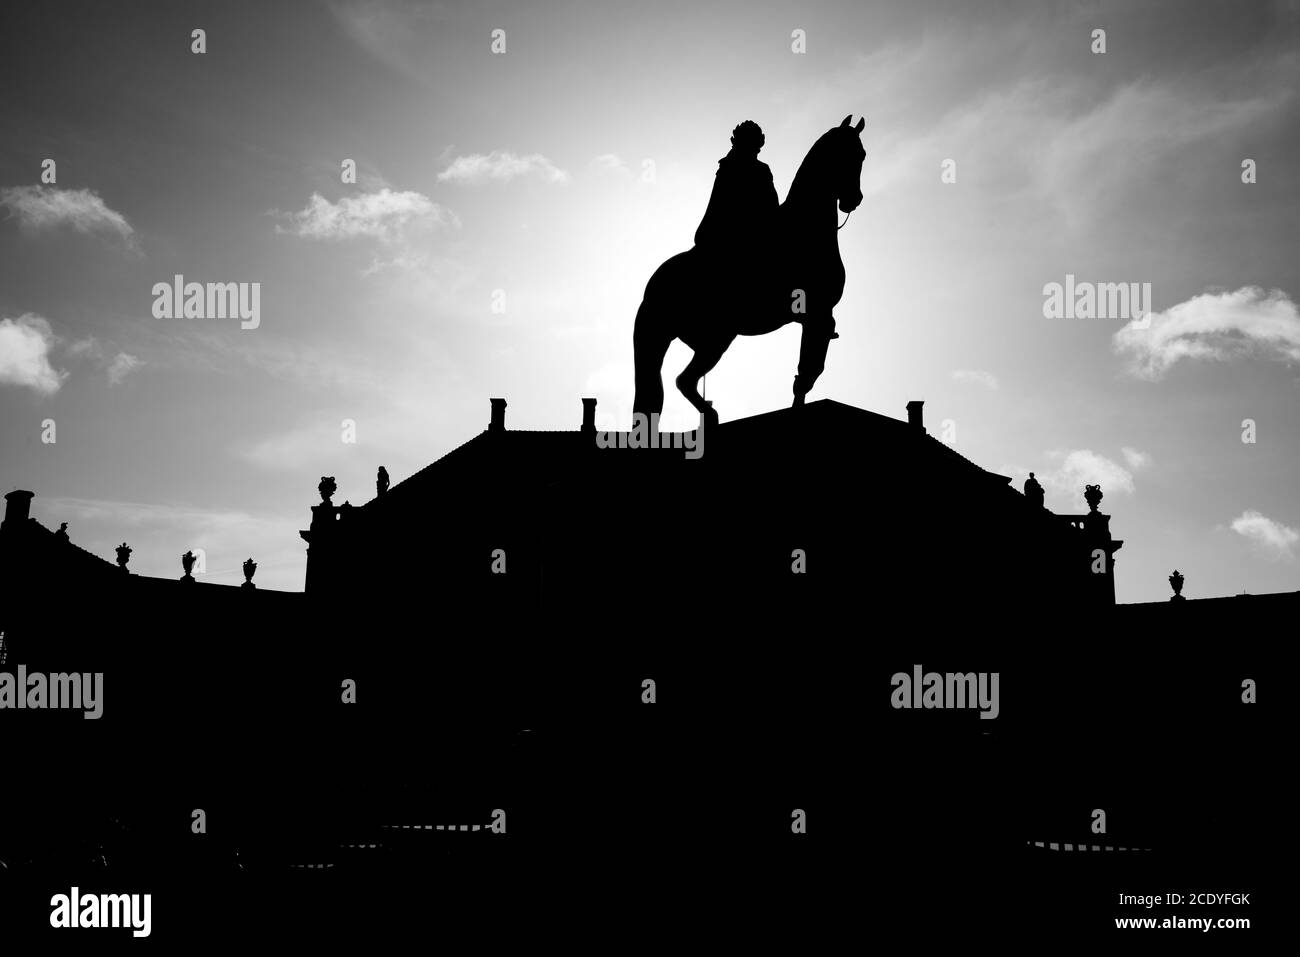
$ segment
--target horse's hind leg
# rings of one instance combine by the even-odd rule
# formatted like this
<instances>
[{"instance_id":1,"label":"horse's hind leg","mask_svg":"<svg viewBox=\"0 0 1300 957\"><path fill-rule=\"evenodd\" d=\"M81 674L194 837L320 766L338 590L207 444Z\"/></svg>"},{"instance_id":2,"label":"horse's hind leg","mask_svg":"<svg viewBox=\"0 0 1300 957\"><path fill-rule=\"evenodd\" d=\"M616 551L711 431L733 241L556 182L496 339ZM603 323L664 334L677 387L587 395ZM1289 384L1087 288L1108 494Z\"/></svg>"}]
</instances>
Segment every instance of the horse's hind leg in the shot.
<instances>
[{"instance_id":1,"label":"horse's hind leg","mask_svg":"<svg viewBox=\"0 0 1300 957\"><path fill-rule=\"evenodd\" d=\"M678 388L692 405L713 424L717 424L718 414L708 406L698 391L698 385L701 378L714 368L734 338L733 336L720 341L701 344L696 350L687 365L675 380Z\"/></svg>"},{"instance_id":2,"label":"horse's hind leg","mask_svg":"<svg viewBox=\"0 0 1300 957\"><path fill-rule=\"evenodd\" d=\"M834 320L831 316L816 317L809 315L803 320L798 369L793 388L794 396L793 406L798 407L804 404L806 394L810 391L824 369L829 343L834 333Z\"/></svg>"},{"instance_id":3,"label":"horse's hind leg","mask_svg":"<svg viewBox=\"0 0 1300 957\"><path fill-rule=\"evenodd\" d=\"M648 417L661 413L664 400L664 389L662 379L662 364L673 337L659 329L652 312L644 301L638 310L634 330L635 392L633 402L633 412L642 414Z\"/></svg>"}]
</instances>

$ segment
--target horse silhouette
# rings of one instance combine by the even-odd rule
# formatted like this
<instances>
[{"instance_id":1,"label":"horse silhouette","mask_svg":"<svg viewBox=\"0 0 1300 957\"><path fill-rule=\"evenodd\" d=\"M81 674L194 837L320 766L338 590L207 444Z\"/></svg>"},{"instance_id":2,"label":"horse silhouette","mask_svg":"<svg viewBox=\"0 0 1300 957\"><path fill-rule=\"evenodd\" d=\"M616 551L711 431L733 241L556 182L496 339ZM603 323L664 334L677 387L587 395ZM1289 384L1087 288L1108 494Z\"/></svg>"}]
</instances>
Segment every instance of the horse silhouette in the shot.
<instances>
[{"instance_id":1,"label":"horse silhouette","mask_svg":"<svg viewBox=\"0 0 1300 957\"><path fill-rule=\"evenodd\" d=\"M838 209L849 214L861 203L860 175L865 152L860 140L866 118L851 126L851 115L821 136L807 153L776 216L775 234L767 239L764 250L740 263L721 262L694 247L663 262L648 282L634 324L635 397L632 411L648 417L661 413L665 394L660 370L669 345L678 338L695 352L675 381L678 388L709 423L716 424L719 416L698 392L699 379L714 367L738 335L763 335L794 321L803 326L793 405L799 407L824 368L827 350L836 326L831 312L842 296L845 274L837 242Z\"/></svg>"}]
</instances>

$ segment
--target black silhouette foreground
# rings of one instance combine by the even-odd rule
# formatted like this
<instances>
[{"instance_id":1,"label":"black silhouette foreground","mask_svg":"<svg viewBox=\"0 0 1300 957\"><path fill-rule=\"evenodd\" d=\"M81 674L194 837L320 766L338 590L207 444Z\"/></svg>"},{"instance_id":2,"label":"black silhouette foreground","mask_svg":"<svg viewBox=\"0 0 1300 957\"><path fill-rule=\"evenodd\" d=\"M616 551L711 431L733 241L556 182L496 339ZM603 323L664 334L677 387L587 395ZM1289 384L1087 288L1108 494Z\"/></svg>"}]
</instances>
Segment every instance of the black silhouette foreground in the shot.
<instances>
[{"instance_id":1,"label":"black silhouette foreground","mask_svg":"<svg viewBox=\"0 0 1300 957\"><path fill-rule=\"evenodd\" d=\"M1117 546L1094 487L1084 515L1058 515L926 433L918 401L903 421L825 400L719 425L698 462L674 450L598 448L592 400L569 432L507 429L504 400L493 401L488 429L360 506L331 503L341 483L322 477L312 515L306 592L284 592L144 576L88 552L31 516L32 492L10 491L0 537L4 672L103 672L103 716L27 708L0 713L12 778L0 828L0 926L7 936L47 932L52 894L151 891L157 939L352 928L370 934L435 915L439 932L488 927L534 902L544 914L605 915L624 929L651 914L726 913L736 935L769 934L768 913L790 914L801 935L855 913L871 923L912 928L942 920L1008 939L1113 932L1112 895L1168 890L1258 891L1272 848L1266 830L1281 788L1273 700L1244 705L1240 680L1280 671L1282 652L1268 624L1292 616L1300 594L1115 605L1112 574ZM916 670L1000 675L1001 713L991 721L972 708L892 708L890 675ZM775 448L807 475L847 477L851 494L790 494L788 472L770 467ZM667 535L661 515L694 516L705 502L709 517ZM660 511L628 517L618 504L655 501ZM808 833L791 833L792 810L807 811ZM1090 831L1092 809L1107 811L1106 834ZM503 834L485 830L497 808L509 818ZM193 831L193 809L206 811L207 833ZM656 681L658 701L643 703L644 680ZM356 681L356 703L342 700L343 681ZM883 466L862 469L864 448Z\"/></svg>"},{"instance_id":2,"label":"black silhouette foreground","mask_svg":"<svg viewBox=\"0 0 1300 957\"><path fill-rule=\"evenodd\" d=\"M846 274L838 249L839 210L850 214L861 202L860 175L865 152L860 140L866 118L851 126L851 116L819 138L808 153L774 219L775 229L736 247L714 239L726 215L745 215L748 207L732 198L734 188L729 185L716 192L697 238L706 242L665 261L649 280L635 320L634 339L636 389L633 410L649 419L662 411L664 396L661 369L668 347L678 338L695 352L675 381L679 390L707 421L717 423L718 415L698 392L699 380L713 368L737 336L765 335L795 321L803 325L798 366L793 388L795 406L801 406L824 368L829 343L836 334L832 311L842 296ZM724 163L743 167L748 159L751 171L737 175L761 188L761 176L743 149L758 149L741 141ZM764 221L761 214L742 219L743 231L752 231Z\"/></svg>"}]
</instances>

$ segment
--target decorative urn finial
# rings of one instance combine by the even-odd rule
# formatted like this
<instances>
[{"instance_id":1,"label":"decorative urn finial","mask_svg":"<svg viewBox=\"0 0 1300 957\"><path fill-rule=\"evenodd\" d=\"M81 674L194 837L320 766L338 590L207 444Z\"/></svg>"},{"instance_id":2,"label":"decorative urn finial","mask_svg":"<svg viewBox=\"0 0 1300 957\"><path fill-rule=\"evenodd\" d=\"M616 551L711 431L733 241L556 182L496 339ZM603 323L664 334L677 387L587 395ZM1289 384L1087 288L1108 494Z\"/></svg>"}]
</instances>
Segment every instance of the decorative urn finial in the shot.
<instances>
[{"instance_id":1,"label":"decorative urn finial","mask_svg":"<svg viewBox=\"0 0 1300 957\"><path fill-rule=\"evenodd\" d=\"M192 571L194 565L197 559L192 550L188 550L185 554L181 556L181 561L184 572L182 581L193 582Z\"/></svg>"},{"instance_id":2,"label":"decorative urn finial","mask_svg":"<svg viewBox=\"0 0 1300 957\"><path fill-rule=\"evenodd\" d=\"M1171 597L1170 601L1179 601L1184 600L1181 591L1185 580L1183 575L1176 568L1168 579L1169 582L1175 594Z\"/></svg>"},{"instance_id":3,"label":"decorative urn finial","mask_svg":"<svg viewBox=\"0 0 1300 957\"><path fill-rule=\"evenodd\" d=\"M1091 513L1096 513L1099 505L1103 497L1103 493L1099 485L1086 485L1084 495L1085 499L1089 506Z\"/></svg>"},{"instance_id":4,"label":"decorative urn finial","mask_svg":"<svg viewBox=\"0 0 1300 957\"><path fill-rule=\"evenodd\" d=\"M121 545L116 548L116 558L118 566L126 573L128 564L132 550L124 541Z\"/></svg>"},{"instance_id":5,"label":"decorative urn finial","mask_svg":"<svg viewBox=\"0 0 1300 957\"><path fill-rule=\"evenodd\" d=\"M246 580L240 587L247 589L253 589L257 587L252 583L252 578L257 568L257 562L256 564L250 556L243 564L243 572Z\"/></svg>"},{"instance_id":6,"label":"decorative urn finial","mask_svg":"<svg viewBox=\"0 0 1300 957\"><path fill-rule=\"evenodd\" d=\"M318 490L324 504L332 504L330 500L337 489L336 481L334 477L322 477L318 486Z\"/></svg>"}]
</instances>

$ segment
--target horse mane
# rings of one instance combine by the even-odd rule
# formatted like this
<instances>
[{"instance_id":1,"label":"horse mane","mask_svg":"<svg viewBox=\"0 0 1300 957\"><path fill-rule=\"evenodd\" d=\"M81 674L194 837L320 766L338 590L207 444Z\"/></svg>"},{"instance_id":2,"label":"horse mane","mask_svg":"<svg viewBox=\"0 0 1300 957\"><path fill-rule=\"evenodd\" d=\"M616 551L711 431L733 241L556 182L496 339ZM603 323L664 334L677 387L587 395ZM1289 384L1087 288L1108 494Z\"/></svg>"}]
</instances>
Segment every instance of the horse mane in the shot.
<instances>
[{"instance_id":1,"label":"horse mane","mask_svg":"<svg viewBox=\"0 0 1300 957\"><path fill-rule=\"evenodd\" d=\"M836 129L831 129L822 134L814 143L801 162L784 201L781 205L782 209L793 204L801 202L804 194L808 192L818 178L819 169L830 138Z\"/></svg>"}]
</instances>

